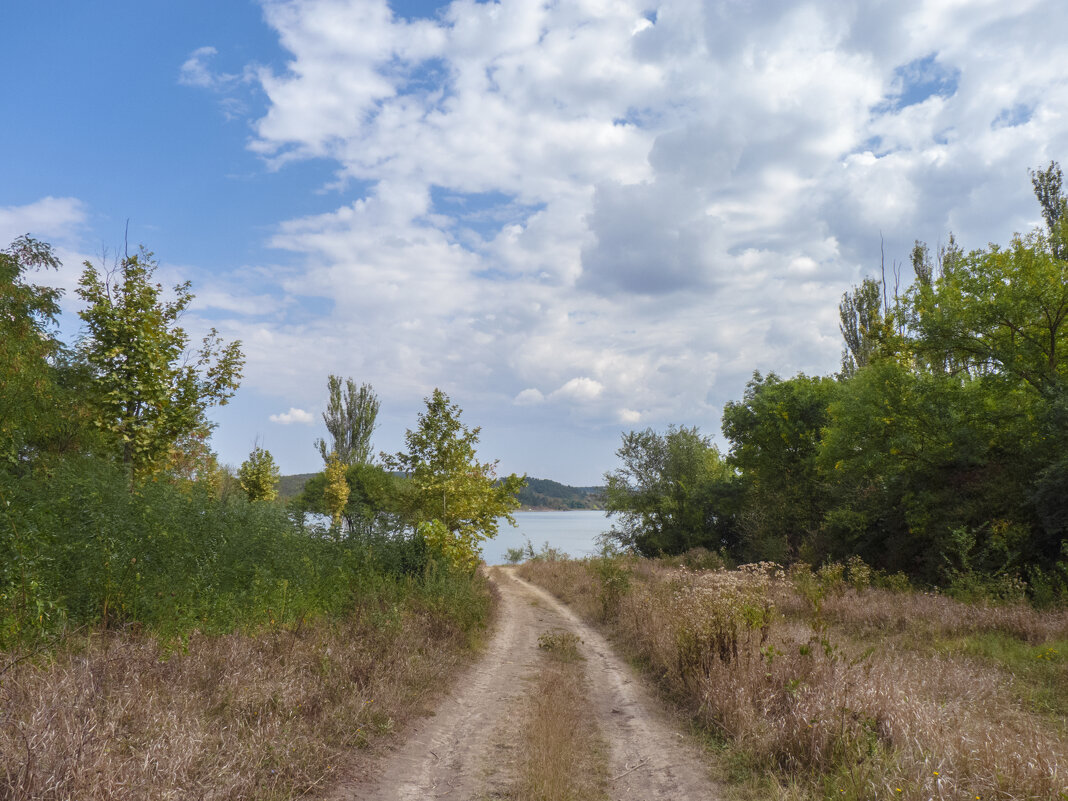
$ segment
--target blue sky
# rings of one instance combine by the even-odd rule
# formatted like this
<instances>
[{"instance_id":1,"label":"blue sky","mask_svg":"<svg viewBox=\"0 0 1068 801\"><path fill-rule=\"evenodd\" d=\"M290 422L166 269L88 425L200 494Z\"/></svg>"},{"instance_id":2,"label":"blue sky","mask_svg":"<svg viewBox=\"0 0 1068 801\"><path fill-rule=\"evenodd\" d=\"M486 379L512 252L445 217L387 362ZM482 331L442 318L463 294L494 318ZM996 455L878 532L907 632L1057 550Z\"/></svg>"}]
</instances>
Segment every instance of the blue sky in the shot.
<instances>
[{"instance_id":1,"label":"blue sky","mask_svg":"<svg viewBox=\"0 0 1068 801\"><path fill-rule=\"evenodd\" d=\"M0 241L30 232L57 245L67 268L49 280L71 290L83 261L120 250L127 219L130 241L156 251L163 281L191 280L199 301L185 323L193 333L212 325L244 343L248 361L243 387L231 405L216 412L215 447L224 461L237 465L259 439L289 473L316 470L326 376L333 372L373 384L383 400L377 448L396 451L430 390L439 385L482 427L482 455L505 469L587 485L612 466L621 431L686 423L716 436L723 403L738 398L751 371L833 373L841 351L835 309L842 292L878 268L880 236L889 260L905 261L913 240L944 241L952 230L966 246L982 246L1039 223L1026 172L1068 152L1068 53L1060 41L1068 10L1058 2L771 2L600 0L423 3L344 0L65 3L45 1L2 6L0 24L10 35L0 53L0 98L7 122L0 129ZM68 291L65 333L77 334L77 300Z\"/></svg>"}]
</instances>

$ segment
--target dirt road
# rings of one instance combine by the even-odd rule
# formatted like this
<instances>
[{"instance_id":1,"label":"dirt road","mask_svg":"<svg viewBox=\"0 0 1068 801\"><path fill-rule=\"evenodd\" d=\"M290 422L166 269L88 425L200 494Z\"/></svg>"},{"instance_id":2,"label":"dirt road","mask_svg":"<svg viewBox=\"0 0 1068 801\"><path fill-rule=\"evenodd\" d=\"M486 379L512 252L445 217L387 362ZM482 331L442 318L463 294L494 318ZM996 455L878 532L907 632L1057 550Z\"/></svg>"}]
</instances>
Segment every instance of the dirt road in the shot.
<instances>
[{"instance_id":1,"label":"dirt road","mask_svg":"<svg viewBox=\"0 0 1068 801\"><path fill-rule=\"evenodd\" d=\"M426 799L469 801L507 797L522 734L524 696L538 669L538 635L552 628L570 629L582 639L581 649L599 727L609 747L609 798L620 801L715 799L719 797L696 748L679 732L677 725L664 714L627 665L615 655L602 637L546 592L518 578L508 568L496 568L490 573L502 592L498 627L482 658L460 680L435 715L416 725L408 738L395 752L385 755L371 779L336 788L329 801L422 801Z\"/></svg>"}]
</instances>

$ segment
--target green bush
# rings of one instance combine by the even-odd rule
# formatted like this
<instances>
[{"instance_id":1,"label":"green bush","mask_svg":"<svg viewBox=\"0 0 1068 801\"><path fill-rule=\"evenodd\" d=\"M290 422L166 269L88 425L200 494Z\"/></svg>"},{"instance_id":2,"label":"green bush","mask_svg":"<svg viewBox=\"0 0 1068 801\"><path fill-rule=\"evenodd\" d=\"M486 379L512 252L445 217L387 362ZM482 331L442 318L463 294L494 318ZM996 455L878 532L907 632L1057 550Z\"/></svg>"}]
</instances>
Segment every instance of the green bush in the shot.
<instances>
[{"instance_id":1,"label":"green bush","mask_svg":"<svg viewBox=\"0 0 1068 801\"><path fill-rule=\"evenodd\" d=\"M180 637L192 631L220 632L291 623L307 615L340 615L354 607L362 591L397 596L414 593L459 630L467 631L485 616L484 602L474 599L481 591L470 575L455 576L432 561L421 538L398 532L339 543L313 528L301 532L278 503L250 502L239 495L221 498L194 483L180 486L162 480L131 485L128 473L119 466L96 458L74 458L35 478L0 483L0 643L37 637L75 625L146 628L165 637Z\"/></svg>"}]
</instances>

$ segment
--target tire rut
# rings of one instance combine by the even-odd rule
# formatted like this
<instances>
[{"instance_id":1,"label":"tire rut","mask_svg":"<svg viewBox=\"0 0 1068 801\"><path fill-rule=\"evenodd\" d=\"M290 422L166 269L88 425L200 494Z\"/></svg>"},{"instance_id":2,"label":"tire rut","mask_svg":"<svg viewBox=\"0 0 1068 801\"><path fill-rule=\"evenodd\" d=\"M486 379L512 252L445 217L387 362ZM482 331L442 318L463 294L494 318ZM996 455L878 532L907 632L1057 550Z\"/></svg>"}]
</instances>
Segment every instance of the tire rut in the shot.
<instances>
[{"instance_id":1,"label":"tire rut","mask_svg":"<svg viewBox=\"0 0 1068 801\"><path fill-rule=\"evenodd\" d=\"M490 574L502 593L498 626L479 661L461 676L454 689L433 715L416 725L407 739L394 750L382 756L369 779L336 787L327 801L420 801L427 799L466 801L508 797L515 780L516 754L522 739L524 697L539 669L538 635L550 628L564 628L578 635L598 724L609 747L609 796L615 801L651 801L655 799L714 799L719 797L700 753L681 733L601 636L545 591L518 578L510 568L496 568Z\"/></svg>"}]
</instances>

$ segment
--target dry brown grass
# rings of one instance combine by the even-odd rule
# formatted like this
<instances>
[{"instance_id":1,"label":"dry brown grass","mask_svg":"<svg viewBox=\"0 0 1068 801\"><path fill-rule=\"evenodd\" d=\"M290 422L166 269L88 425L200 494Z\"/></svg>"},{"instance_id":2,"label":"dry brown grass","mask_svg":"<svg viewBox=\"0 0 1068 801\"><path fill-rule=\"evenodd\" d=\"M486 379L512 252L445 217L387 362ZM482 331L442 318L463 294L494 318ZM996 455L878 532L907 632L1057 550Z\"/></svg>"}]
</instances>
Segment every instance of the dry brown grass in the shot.
<instances>
[{"instance_id":1,"label":"dry brown grass","mask_svg":"<svg viewBox=\"0 0 1068 801\"><path fill-rule=\"evenodd\" d=\"M402 609L368 609L344 622L321 622L259 635L193 636L184 648L168 654L151 638L106 634L73 640L57 651L20 662L0 676L0 799L286 799L324 787L345 769L352 748L364 746L424 710L432 687L439 687L464 658L468 643L466 636L431 613ZM14 656L0 655L0 670Z\"/></svg>"},{"instance_id":2,"label":"dry brown grass","mask_svg":"<svg viewBox=\"0 0 1068 801\"><path fill-rule=\"evenodd\" d=\"M877 588L868 588L858 592L851 588L844 588L841 593L833 593L824 599L821 612L828 621L852 634L882 636L889 632L908 632L923 637L995 632L1005 634L1031 644L1038 644L1052 640L1068 638L1068 610L1039 611L1024 603L995 605L969 604L938 594L914 592L899 593Z\"/></svg>"},{"instance_id":3,"label":"dry brown grass","mask_svg":"<svg viewBox=\"0 0 1068 801\"><path fill-rule=\"evenodd\" d=\"M607 775L605 746L598 730L585 686L585 677L575 635L558 630L544 633L539 640L543 655L540 672L530 696L517 786L512 797L517 801L594 801L605 798Z\"/></svg>"},{"instance_id":4,"label":"dry brown grass","mask_svg":"<svg viewBox=\"0 0 1068 801\"><path fill-rule=\"evenodd\" d=\"M1068 751L1063 724L1023 707L1012 690L1012 677L997 665L961 656L905 647L893 636L879 636L879 631L1001 632L1032 642L1062 635L1065 616L1020 608L968 607L945 598L871 590L851 590L822 599L820 616L783 576L766 570L692 572L645 564L633 574L609 627L617 644L643 664L696 718L728 740L735 758L753 767L775 765L784 784L805 788L808 797L938 799L1056 799L1068 791ZM594 563L524 565L523 574L566 600L592 621L598 617L598 576L605 572ZM767 609L769 600L790 608L788 617Z\"/></svg>"}]
</instances>

